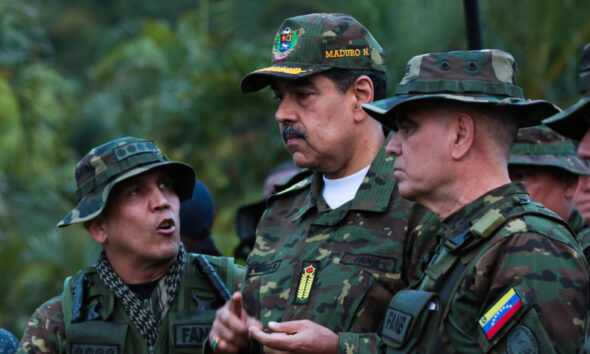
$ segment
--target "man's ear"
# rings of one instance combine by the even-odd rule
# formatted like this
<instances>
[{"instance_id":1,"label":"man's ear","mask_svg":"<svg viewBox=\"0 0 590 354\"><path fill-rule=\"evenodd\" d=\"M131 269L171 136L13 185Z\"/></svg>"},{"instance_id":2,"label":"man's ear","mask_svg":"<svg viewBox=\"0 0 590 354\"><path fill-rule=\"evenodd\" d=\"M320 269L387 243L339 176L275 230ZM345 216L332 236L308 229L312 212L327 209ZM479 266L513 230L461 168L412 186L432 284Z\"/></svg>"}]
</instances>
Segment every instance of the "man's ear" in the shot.
<instances>
[{"instance_id":1,"label":"man's ear","mask_svg":"<svg viewBox=\"0 0 590 354\"><path fill-rule=\"evenodd\" d=\"M466 113L457 113L452 118L450 130L452 139L451 144L451 155L453 159L458 160L462 159L470 150L474 143L475 129L475 122L472 116Z\"/></svg>"},{"instance_id":2,"label":"man's ear","mask_svg":"<svg viewBox=\"0 0 590 354\"><path fill-rule=\"evenodd\" d=\"M362 75L356 79L349 89L354 95L355 100L354 113L354 117L355 121L359 122L367 117L366 112L362 109L362 105L366 103L371 103L374 99L374 88L372 80L366 75Z\"/></svg>"},{"instance_id":3,"label":"man's ear","mask_svg":"<svg viewBox=\"0 0 590 354\"><path fill-rule=\"evenodd\" d=\"M93 239L97 241L98 243L103 244L107 241L107 233L105 229L104 220L101 215L100 215L90 220L85 222L84 221L84 226Z\"/></svg>"},{"instance_id":4,"label":"man's ear","mask_svg":"<svg viewBox=\"0 0 590 354\"><path fill-rule=\"evenodd\" d=\"M564 193L564 196L569 199L573 198L574 195L576 191L578 184L578 176L567 173L568 174L563 174L560 179Z\"/></svg>"}]
</instances>

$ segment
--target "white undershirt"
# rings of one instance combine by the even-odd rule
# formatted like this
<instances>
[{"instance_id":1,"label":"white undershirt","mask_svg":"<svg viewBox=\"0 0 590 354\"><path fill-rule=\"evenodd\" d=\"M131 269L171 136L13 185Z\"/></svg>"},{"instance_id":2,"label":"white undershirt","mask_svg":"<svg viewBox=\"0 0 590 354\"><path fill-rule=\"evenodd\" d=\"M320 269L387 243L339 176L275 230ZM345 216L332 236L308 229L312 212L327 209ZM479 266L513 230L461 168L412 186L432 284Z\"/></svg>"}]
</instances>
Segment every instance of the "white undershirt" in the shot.
<instances>
[{"instance_id":1,"label":"white undershirt","mask_svg":"<svg viewBox=\"0 0 590 354\"><path fill-rule=\"evenodd\" d=\"M349 201L355 198L356 193L367 173L371 165L368 166L353 174L339 179L329 179L323 176L324 185L322 195L325 200L331 209L335 209Z\"/></svg>"}]
</instances>

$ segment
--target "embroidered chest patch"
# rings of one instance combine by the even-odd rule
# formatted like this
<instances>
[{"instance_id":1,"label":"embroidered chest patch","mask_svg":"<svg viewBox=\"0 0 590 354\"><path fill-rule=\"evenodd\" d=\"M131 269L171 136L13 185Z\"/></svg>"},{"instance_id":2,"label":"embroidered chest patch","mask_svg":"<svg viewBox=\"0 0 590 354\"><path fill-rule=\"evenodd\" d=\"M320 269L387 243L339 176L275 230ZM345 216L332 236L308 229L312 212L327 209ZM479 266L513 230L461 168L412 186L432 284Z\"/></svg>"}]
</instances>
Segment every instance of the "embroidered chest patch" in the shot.
<instances>
[{"instance_id":1,"label":"embroidered chest patch","mask_svg":"<svg viewBox=\"0 0 590 354\"><path fill-rule=\"evenodd\" d=\"M490 339L509 321L522 305L521 299L517 292L512 288L502 296L479 320L479 324L485 333L488 339Z\"/></svg>"},{"instance_id":2,"label":"embroidered chest patch","mask_svg":"<svg viewBox=\"0 0 590 354\"><path fill-rule=\"evenodd\" d=\"M317 269L320 262L312 262L308 261L303 263L300 274L299 282L298 282L296 295L294 303L298 305L301 305L309 303L310 295L314 282L317 276Z\"/></svg>"}]
</instances>

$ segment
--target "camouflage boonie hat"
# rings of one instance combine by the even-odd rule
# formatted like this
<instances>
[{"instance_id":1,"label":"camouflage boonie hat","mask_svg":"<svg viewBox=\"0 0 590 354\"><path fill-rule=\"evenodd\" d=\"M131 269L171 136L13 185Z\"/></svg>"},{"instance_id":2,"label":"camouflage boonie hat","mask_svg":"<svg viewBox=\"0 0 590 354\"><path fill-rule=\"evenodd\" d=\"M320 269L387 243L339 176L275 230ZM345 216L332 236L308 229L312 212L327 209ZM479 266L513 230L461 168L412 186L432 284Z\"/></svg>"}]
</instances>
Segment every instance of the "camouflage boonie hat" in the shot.
<instances>
[{"instance_id":1,"label":"camouflage boonie hat","mask_svg":"<svg viewBox=\"0 0 590 354\"><path fill-rule=\"evenodd\" d=\"M576 155L577 146L573 141L544 126L527 127L519 129L515 144L511 150L511 155L509 159L509 165L556 167L576 175L588 175L589 171L585 162Z\"/></svg>"},{"instance_id":2,"label":"camouflage boonie hat","mask_svg":"<svg viewBox=\"0 0 590 354\"><path fill-rule=\"evenodd\" d=\"M515 85L516 63L513 57L509 53L494 49L486 49L470 51L456 51L445 53L432 53L416 56L409 60L405 75L396 88L395 96L363 105L364 109L374 118L396 131L395 117L400 108L409 102L413 102L429 100L442 100L489 105L508 108L514 111L514 115L519 127L530 126L539 124L541 120L559 111L558 107L547 101L541 100L525 100L521 88Z\"/></svg>"},{"instance_id":3,"label":"camouflage boonie hat","mask_svg":"<svg viewBox=\"0 0 590 354\"><path fill-rule=\"evenodd\" d=\"M590 42L584 48L582 54L579 67L579 87L580 99L572 106L557 114L544 120L543 123L547 125L561 134L569 138L580 141L590 127L589 121L590 113Z\"/></svg>"},{"instance_id":4,"label":"camouflage boonie hat","mask_svg":"<svg viewBox=\"0 0 590 354\"><path fill-rule=\"evenodd\" d=\"M385 72L386 68L386 56L384 51L369 31L352 16L341 14L314 13L306 15L289 18L282 23L273 42L272 51L273 57L271 66L254 71L243 78L240 85L243 92L253 92L268 86L273 78L296 79L329 70L333 68L365 70L375 70Z\"/></svg>"},{"instance_id":5,"label":"camouflage boonie hat","mask_svg":"<svg viewBox=\"0 0 590 354\"><path fill-rule=\"evenodd\" d=\"M174 179L174 188L176 193L181 201L191 198L195 182L195 173L192 167L185 163L172 161L160 151L153 141L130 137L124 137L106 143L93 149L83 157L77 165L75 175L77 186L76 194L79 201L77 205L57 226L62 227L75 223L91 220L102 212L112 188L119 182L155 168L164 166L170 170L171 175Z\"/></svg>"}]
</instances>

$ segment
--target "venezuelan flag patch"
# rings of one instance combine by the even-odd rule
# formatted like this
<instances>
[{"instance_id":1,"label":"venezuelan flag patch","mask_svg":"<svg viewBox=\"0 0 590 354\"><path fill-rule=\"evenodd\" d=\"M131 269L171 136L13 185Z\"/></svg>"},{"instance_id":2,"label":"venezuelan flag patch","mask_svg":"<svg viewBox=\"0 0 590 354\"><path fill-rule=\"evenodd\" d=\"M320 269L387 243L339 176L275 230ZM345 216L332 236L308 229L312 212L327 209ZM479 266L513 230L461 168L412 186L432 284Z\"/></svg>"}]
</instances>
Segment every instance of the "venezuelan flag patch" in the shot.
<instances>
[{"instance_id":1,"label":"venezuelan flag patch","mask_svg":"<svg viewBox=\"0 0 590 354\"><path fill-rule=\"evenodd\" d=\"M502 296L480 319L479 324L485 333L488 339L492 339L495 334L499 331L518 310L522 305L521 299L517 292L512 288Z\"/></svg>"}]
</instances>

